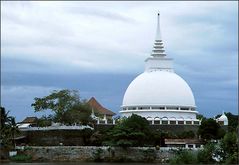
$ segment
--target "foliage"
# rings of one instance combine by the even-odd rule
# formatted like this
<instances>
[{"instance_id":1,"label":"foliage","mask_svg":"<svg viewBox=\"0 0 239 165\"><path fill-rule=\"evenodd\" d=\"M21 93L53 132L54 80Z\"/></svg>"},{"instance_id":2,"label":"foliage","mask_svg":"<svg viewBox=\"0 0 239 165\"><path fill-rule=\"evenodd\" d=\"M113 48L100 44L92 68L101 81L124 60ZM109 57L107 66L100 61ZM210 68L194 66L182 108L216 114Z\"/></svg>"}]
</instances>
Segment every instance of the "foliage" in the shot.
<instances>
[{"instance_id":1,"label":"foliage","mask_svg":"<svg viewBox=\"0 0 239 165\"><path fill-rule=\"evenodd\" d=\"M50 116L43 116L37 120L37 126L40 127L45 127L50 126L53 120L53 116L49 115Z\"/></svg>"},{"instance_id":2,"label":"foliage","mask_svg":"<svg viewBox=\"0 0 239 165\"><path fill-rule=\"evenodd\" d=\"M31 155L19 154L11 157L10 158L11 161L22 162L29 162L30 161L31 163L32 157Z\"/></svg>"},{"instance_id":3,"label":"foliage","mask_svg":"<svg viewBox=\"0 0 239 165\"><path fill-rule=\"evenodd\" d=\"M180 138L194 138L195 136L194 132L192 131L184 131L182 132L177 135L179 139Z\"/></svg>"},{"instance_id":4,"label":"foliage","mask_svg":"<svg viewBox=\"0 0 239 165\"><path fill-rule=\"evenodd\" d=\"M63 121L68 124L80 123L84 125L87 125L91 120L91 116L90 118L91 113L90 109L87 105L83 104L78 104L76 105L75 105L70 109L65 112L63 116Z\"/></svg>"},{"instance_id":5,"label":"foliage","mask_svg":"<svg viewBox=\"0 0 239 165\"><path fill-rule=\"evenodd\" d=\"M86 128L82 130L81 131L81 135L83 139L83 141L85 145L90 144L90 137L92 136L93 132L91 129L87 128Z\"/></svg>"},{"instance_id":6,"label":"foliage","mask_svg":"<svg viewBox=\"0 0 239 165\"><path fill-rule=\"evenodd\" d=\"M9 110L7 113L4 107L1 107L0 111L1 116L1 120L0 131L1 131L0 138L1 145L8 148L14 148L15 144L14 137L15 139L15 135L19 133L19 130L16 125L15 118L11 116L7 115L9 114Z\"/></svg>"},{"instance_id":7,"label":"foliage","mask_svg":"<svg viewBox=\"0 0 239 165\"><path fill-rule=\"evenodd\" d=\"M64 89L66 90L62 90L58 91L54 90L51 94L42 98L34 98L35 102L30 106L33 106L35 110L35 112L51 109L55 114L56 121L62 121L63 114L68 110L70 109L76 104L80 103L78 92L74 90L72 91L68 90Z\"/></svg>"},{"instance_id":8,"label":"foliage","mask_svg":"<svg viewBox=\"0 0 239 165\"><path fill-rule=\"evenodd\" d=\"M162 133L161 132L156 130L156 131L153 132L155 133L151 133L153 134L149 137L149 141L153 142L153 145L156 146L156 145L161 146L163 142L162 135Z\"/></svg>"},{"instance_id":9,"label":"foliage","mask_svg":"<svg viewBox=\"0 0 239 165\"><path fill-rule=\"evenodd\" d=\"M101 146L102 144L102 142L104 138L103 134L99 131L97 131L93 133L90 138L90 144L94 146Z\"/></svg>"},{"instance_id":10,"label":"foliage","mask_svg":"<svg viewBox=\"0 0 239 165\"><path fill-rule=\"evenodd\" d=\"M66 89L58 91L54 90L51 94L42 98L34 98L35 102L30 106L34 106L35 112L43 111L48 109L54 112L54 121L66 124L70 124L77 123L87 124L90 120L90 108L86 105L85 101L81 102L80 99L78 91L74 90L69 90Z\"/></svg>"},{"instance_id":11,"label":"foliage","mask_svg":"<svg viewBox=\"0 0 239 165\"><path fill-rule=\"evenodd\" d=\"M156 153L154 149L149 149L151 148L147 149L143 151L144 161L147 162L153 162L156 158Z\"/></svg>"},{"instance_id":12,"label":"foliage","mask_svg":"<svg viewBox=\"0 0 239 165\"><path fill-rule=\"evenodd\" d=\"M228 156L225 161L225 164L239 164L238 152L237 152L233 153L233 154Z\"/></svg>"},{"instance_id":13,"label":"foliage","mask_svg":"<svg viewBox=\"0 0 239 165\"><path fill-rule=\"evenodd\" d=\"M169 161L170 164L193 164L197 162L197 158L195 154L191 151L187 150L178 150L176 153L175 157L171 158Z\"/></svg>"},{"instance_id":14,"label":"foliage","mask_svg":"<svg viewBox=\"0 0 239 165\"><path fill-rule=\"evenodd\" d=\"M239 155L238 151L239 147L238 149L238 141L236 132L228 132L228 134L227 132L221 142L221 147L223 150L225 154L224 153L226 163L233 164L239 163L238 162L238 153Z\"/></svg>"},{"instance_id":15,"label":"foliage","mask_svg":"<svg viewBox=\"0 0 239 165\"><path fill-rule=\"evenodd\" d=\"M204 120L206 120L206 116L205 118L202 114L198 114L197 113L196 118L203 121Z\"/></svg>"},{"instance_id":16,"label":"foliage","mask_svg":"<svg viewBox=\"0 0 239 165\"><path fill-rule=\"evenodd\" d=\"M208 164L213 163L216 161L213 159L215 148L215 144L211 143L207 143L206 146L205 144L203 150L199 150L198 155L197 153L197 158L199 163Z\"/></svg>"},{"instance_id":17,"label":"foliage","mask_svg":"<svg viewBox=\"0 0 239 165\"><path fill-rule=\"evenodd\" d=\"M220 129L222 129L218 123L213 119L209 118L210 119L203 120L200 126L199 125L198 133L201 137L202 138L208 140L214 139L218 139L223 135L218 134L220 133Z\"/></svg>"},{"instance_id":18,"label":"foliage","mask_svg":"<svg viewBox=\"0 0 239 165\"><path fill-rule=\"evenodd\" d=\"M0 129L2 129L7 126L10 122L12 117L8 115L9 111L7 113L4 107L1 107L0 110L0 116L1 114L0 118L1 116Z\"/></svg>"},{"instance_id":19,"label":"foliage","mask_svg":"<svg viewBox=\"0 0 239 165\"><path fill-rule=\"evenodd\" d=\"M119 146L125 148L132 146L143 146L143 145L147 139L147 136L150 134L149 125L148 121L140 116L134 114L128 118L123 120L110 131L109 131L107 135L111 138L107 140L109 141L105 141L105 144L115 146Z\"/></svg>"},{"instance_id":20,"label":"foliage","mask_svg":"<svg viewBox=\"0 0 239 165\"><path fill-rule=\"evenodd\" d=\"M198 154L197 159L198 157L198 162L205 164L209 164L219 162L219 163L234 164L238 164L238 147L237 134L234 132L227 132L224 136L224 138L217 143L211 143L211 142L204 145L204 149L199 151Z\"/></svg>"},{"instance_id":21,"label":"foliage","mask_svg":"<svg viewBox=\"0 0 239 165\"><path fill-rule=\"evenodd\" d=\"M228 127L229 131L236 131L236 129L237 129L239 125L238 120L239 116L237 115L233 115L233 114L229 112L224 114L227 116L228 120Z\"/></svg>"},{"instance_id":22,"label":"foliage","mask_svg":"<svg viewBox=\"0 0 239 165\"><path fill-rule=\"evenodd\" d=\"M176 156L170 159L170 164L198 164L196 163L205 164L214 164L218 163L233 164L238 164L238 146L237 137L235 131L234 133L228 132L224 137L219 143L215 143L209 142L205 144L202 150L199 150L196 154L192 153L188 150L179 150L176 152Z\"/></svg>"},{"instance_id":23,"label":"foliage","mask_svg":"<svg viewBox=\"0 0 239 165\"><path fill-rule=\"evenodd\" d=\"M194 155L190 155L189 151L183 151L179 150L174 158L170 159L170 164L194 164L198 163L207 164L224 163L229 164L238 164L238 145L237 134L234 132L230 132L226 133L223 139L216 143L209 142L204 145L203 149L198 151L198 153Z\"/></svg>"}]
</instances>

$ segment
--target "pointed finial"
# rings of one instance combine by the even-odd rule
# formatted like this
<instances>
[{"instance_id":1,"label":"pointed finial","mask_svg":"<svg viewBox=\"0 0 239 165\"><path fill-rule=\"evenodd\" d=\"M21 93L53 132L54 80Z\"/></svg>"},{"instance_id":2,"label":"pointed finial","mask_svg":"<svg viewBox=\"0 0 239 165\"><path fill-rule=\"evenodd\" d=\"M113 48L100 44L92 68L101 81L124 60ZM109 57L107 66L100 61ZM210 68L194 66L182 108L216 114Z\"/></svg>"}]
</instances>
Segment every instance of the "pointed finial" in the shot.
<instances>
[{"instance_id":1,"label":"pointed finial","mask_svg":"<svg viewBox=\"0 0 239 165\"><path fill-rule=\"evenodd\" d=\"M165 57L166 55L163 44L161 35L160 26L160 12L158 12L157 22L157 26L156 35L155 42L153 47L152 54L150 54L154 57Z\"/></svg>"},{"instance_id":2,"label":"pointed finial","mask_svg":"<svg viewBox=\"0 0 239 165\"><path fill-rule=\"evenodd\" d=\"M157 23L158 23L157 26L156 39L154 40L162 40L161 36L160 27L160 12L158 12Z\"/></svg>"}]
</instances>

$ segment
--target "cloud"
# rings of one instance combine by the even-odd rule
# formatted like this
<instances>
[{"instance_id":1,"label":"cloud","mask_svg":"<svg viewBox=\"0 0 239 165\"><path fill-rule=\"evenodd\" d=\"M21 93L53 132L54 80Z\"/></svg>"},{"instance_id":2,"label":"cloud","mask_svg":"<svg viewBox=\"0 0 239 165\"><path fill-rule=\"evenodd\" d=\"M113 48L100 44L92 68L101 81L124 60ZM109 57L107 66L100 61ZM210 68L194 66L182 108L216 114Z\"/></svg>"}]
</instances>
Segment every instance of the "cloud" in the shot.
<instances>
[{"instance_id":1,"label":"cloud","mask_svg":"<svg viewBox=\"0 0 239 165\"><path fill-rule=\"evenodd\" d=\"M117 113L119 110L121 105L124 92L126 90L127 86L133 79L135 75L115 74L89 74L67 75L48 74L18 73L11 74L11 76L5 73L2 74L1 98L2 104L6 109L11 111L11 115L16 116L18 121L22 121L24 117L31 115L32 116L40 116L45 113L35 113L31 105L33 102L35 97L41 97L49 95L53 90L67 89L78 90L80 95L81 99L88 99L93 96L103 105L107 108Z\"/></svg>"},{"instance_id":2,"label":"cloud","mask_svg":"<svg viewBox=\"0 0 239 165\"><path fill-rule=\"evenodd\" d=\"M53 87L33 86L9 86L1 85L1 99L2 103L1 106L5 107L7 111L10 111L10 115L11 115L15 116L17 121L22 121L25 117L30 116L40 116L44 114L46 113L44 112L40 113L34 113L34 109L30 106L34 101L35 96L36 97L42 97L47 95L54 90L57 90L57 88ZM50 112L46 112L48 115L49 113Z\"/></svg>"},{"instance_id":3,"label":"cloud","mask_svg":"<svg viewBox=\"0 0 239 165\"><path fill-rule=\"evenodd\" d=\"M6 86L12 85L11 90L15 89L15 94L12 93L13 98L18 96L17 90L24 92L24 86L29 86L25 92L30 91L32 86L48 88L82 88L87 97L96 94L105 105L109 101L109 106L115 110L118 110L116 106L120 106L123 93L132 78L138 74L144 71L144 60L150 55L156 30L156 14L160 9L161 15L161 26L163 38L168 56L174 58L175 71L189 83L195 94L198 106L204 109L211 100L212 106L217 107L225 102L225 106L236 109L237 102L238 80L238 11L237 2L122 2L37 2L1 2L1 57L2 61L1 70L3 77L1 81L4 85L3 103L7 102L10 104ZM94 82L98 82L108 84L109 88L104 87ZM117 75L121 79L115 78L115 81L107 77L113 77ZM32 91L36 92L42 89L33 87ZM79 76L87 77L87 81L83 81ZM110 89L115 94L105 92ZM17 98L13 101L18 105ZM29 99L34 96L29 93ZM119 92L119 96L112 97ZM130 81L128 75L132 75ZM110 83L104 83L106 79ZM117 81L123 83L118 85ZM88 79L89 75L93 79Z\"/></svg>"},{"instance_id":4,"label":"cloud","mask_svg":"<svg viewBox=\"0 0 239 165\"><path fill-rule=\"evenodd\" d=\"M43 2L4 2L2 6L2 51L3 57L21 59L27 59L36 62L48 64L42 70L46 68L49 70L54 70L51 66L55 66L55 72L66 65L73 66L68 72L83 70L95 70L103 72L138 72L142 64L139 62L144 60L149 54L155 33L156 17L154 17L156 10L155 6L159 6L162 14L161 22L163 34L168 50L175 51L186 56L194 56L199 51L211 50L215 51L219 49L225 51L225 46L238 50L236 37L232 37L237 31L235 18L236 16L235 7L232 7L234 3L208 2L175 3L167 2L160 3L156 2L145 3L145 2L136 3L130 2L93 2L51 2L47 3ZM217 17L217 13L220 9L222 17ZM170 7L176 9L169 12Z\"/></svg>"}]
</instances>

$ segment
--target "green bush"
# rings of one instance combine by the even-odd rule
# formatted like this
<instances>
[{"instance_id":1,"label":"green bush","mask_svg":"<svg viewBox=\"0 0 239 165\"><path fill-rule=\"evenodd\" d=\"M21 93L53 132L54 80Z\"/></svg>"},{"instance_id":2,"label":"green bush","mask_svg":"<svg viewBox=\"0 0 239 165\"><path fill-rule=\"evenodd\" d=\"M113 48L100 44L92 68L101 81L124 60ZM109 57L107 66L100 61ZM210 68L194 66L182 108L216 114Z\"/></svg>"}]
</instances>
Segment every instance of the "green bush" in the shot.
<instances>
[{"instance_id":1,"label":"green bush","mask_svg":"<svg viewBox=\"0 0 239 165\"><path fill-rule=\"evenodd\" d=\"M235 153L226 158L225 163L226 164L239 164L238 152L237 154L235 151Z\"/></svg>"},{"instance_id":2,"label":"green bush","mask_svg":"<svg viewBox=\"0 0 239 165\"><path fill-rule=\"evenodd\" d=\"M11 157L10 158L11 161L20 162L30 162L32 160L32 156L31 155L19 154Z\"/></svg>"},{"instance_id":3,"label":"green bush","mask_svg":"<svg viewBox=\"0 0 239 165\"><path fill-rule=\"evenodd\" d=\"M197 158L195 154L188 150L179 150L178 152L177 150L175 157L171 158L169 161L170 164L195 164L197 162Z\"/></svg>"},{"instance_id":4,"label":"green bush","mask_svg":"<svg viewBox=\"0 0 239 165\"><path fill-rule=\"evenodd\" d=\"M154 149L149 149L151 148L147 149L143 151L144 161L147 162L151 162L155 161L156 157L156 153Z\"/></svg>"},{"instance_id":5,"label":"green bush","mask_svg":"<svg viewBox=\"0 0 239 165\"><path fill-rule=\"evenodd\" d=\"M213 158L213 154L215 151L215 144L211 143L209 143L205 145L204 146L203 150L200 150L198 153L197 158L199 163L207 164L211 164L215 163L215 160Z\"/></svg>"}]
</instances>

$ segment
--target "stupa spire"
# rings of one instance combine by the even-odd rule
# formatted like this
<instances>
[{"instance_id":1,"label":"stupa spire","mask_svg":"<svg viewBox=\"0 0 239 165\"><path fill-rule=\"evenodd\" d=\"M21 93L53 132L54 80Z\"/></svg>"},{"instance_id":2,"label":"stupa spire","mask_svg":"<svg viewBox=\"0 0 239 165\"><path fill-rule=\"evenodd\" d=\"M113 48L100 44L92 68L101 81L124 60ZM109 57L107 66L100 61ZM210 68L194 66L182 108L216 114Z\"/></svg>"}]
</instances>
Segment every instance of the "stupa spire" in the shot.
<instances>
[{"instance_id":1,"label":"stupa spire","mask_svg":"<svg viewBox=\"0 0 239 165\"><path fill-rule=\"evenodd\" d=\"M162 40L161 36L160 25L160 12L158 12L157 23L157 27L156 36L155 40Z\"/></svg>"},{"instance_id":2,"label":"stupa spire","mask_svg":"<svg viewBox=\"0 0 239 165\"><path fill-rule=\"evenodd\" d=\"M156 36L152 52L151 56L152 55L154 57L162 57L166 56L163 43L162 40L160 26L160 14L158 11L157 22L157 27Z\"/></svg>"},{"instance_id":3,"label":"stupa spire","mask_svg":"<svg viewBox=\"0 0 239 165\"><path fill-rule=\"evenodd\" d=\"M171 58L167 58L166 55L164 48L164 45L161 37L160 26L160 14L158 11L157 18L157 28L156 35L152 51L151 56L152 57L148 57L145 61L146 62L145 67L145 71L153 71L157 70L162 71L174 72L173 66L173 62Z\"/></svg>"}]
</instances>

